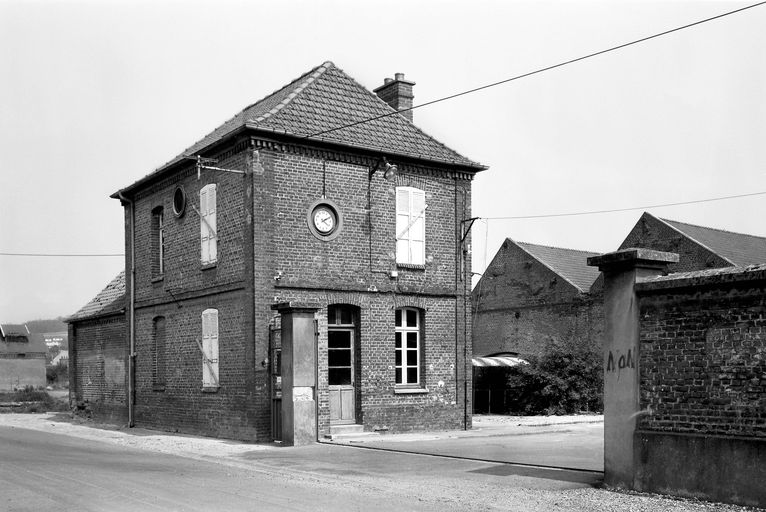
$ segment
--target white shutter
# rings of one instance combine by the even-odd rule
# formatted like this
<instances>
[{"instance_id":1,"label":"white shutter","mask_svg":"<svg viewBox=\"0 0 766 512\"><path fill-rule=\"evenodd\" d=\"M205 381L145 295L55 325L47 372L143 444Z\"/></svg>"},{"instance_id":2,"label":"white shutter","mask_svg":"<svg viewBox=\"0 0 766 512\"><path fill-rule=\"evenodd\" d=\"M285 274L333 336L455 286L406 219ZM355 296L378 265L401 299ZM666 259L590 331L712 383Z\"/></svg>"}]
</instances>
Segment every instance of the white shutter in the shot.
<instances>
[{"instance_id":1,"label":"white shutter","mask_svg":"<svg viewBox=\"0 0 766 512\"><path fill-rule=\"evenodd\" d=\"M425 264L425 191L409 187L397 187L396 192L396 225L397 247L397 263L414 264L421 265Z\"/></svg>"},{"instance_id":2,"label":"white shutter","mask_svg":"<svg viewBox=\"0 0 766 512\"><path fill-rule=\"evenodd\" d=\"M203 264L208 262L209 246L209 240L208 229L205 220L207 213L207 204L208 206L207 197L207 187L200 190L200 202L199 200L200 209L199 213L200 217L201 256L201 261ZM204 324L204 315L203 317L203 326Z\"/></svg>"},{"instance_id":3,"label":"white shutter","mask_svg":"<svg viewBox=\"0 0 766 512\"><path fill-rule=\"evenodd\" d=\"M207 184L200 192L200 226L201 248L201 260L203 264L215 262L217 259L217 227L216 184Z\"/></svg>"},{"instance_id":4,"label":"white shutter","mask_svg":"<svg viewBox=\"0 0 766 512\"><path fill-rule=\"evenodd\" d=\"M425 212L426 208L425 197L425 192L414 188L411 192L411 217L410 239L411 263L421 265L425 265Z\"/></svg>"},{"instance_id":5,"label":"white shutter","mask_svg":"<svg viewBox=\"0 0 766 512\"><path fill-rule=\"evenodd\" d=\"M207 217L209 232L208 262L213 262L217 261L217 195L216 185L212 184L208 192L208 204Z\"/></svg>"},{"instance_id":6,"label":"white shutter","mask_svg":"<svg viewBox=\"0 0 766 512\"><path fill-rule=\"evenodd\" d=\"M218 360L218 311L214 309L207 309L202 314L202 319L203 341L202 345L203 351L203 386L218 386L219 381Z\"/></svg>"},{"instance_id":7,"label":"white shutter","mask_svg":"<svg viewBox=\"0 0 766 512\"><path fill-rule=\"evenodd\" d=\"M397 263L409 263L409 255L410 251L409 242L409 238L407 231L410 219L410 194L409 188L396 188L396 259Z\"/></svg>"}]
</instances>

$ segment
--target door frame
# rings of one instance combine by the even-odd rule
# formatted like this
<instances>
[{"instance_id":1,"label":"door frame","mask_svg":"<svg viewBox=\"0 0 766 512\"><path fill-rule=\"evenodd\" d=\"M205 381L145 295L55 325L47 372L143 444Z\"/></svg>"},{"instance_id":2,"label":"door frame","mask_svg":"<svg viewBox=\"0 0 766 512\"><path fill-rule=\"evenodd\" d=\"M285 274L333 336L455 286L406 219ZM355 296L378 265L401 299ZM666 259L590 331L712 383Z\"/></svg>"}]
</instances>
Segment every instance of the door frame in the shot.
<instances>
[{"instance_id":1,"label":"door frame","mask_svg":"<svg viewBox=\"0 0 766 512\"><path fill-rule=\"evenodd\" d=\"M330 419L330 424L336 425L345 424L355 424L357 421L357 395L356 363L356 326L328 326L328 363L327 368L328 374L330 369L329 360L329 340L330 332L345 332L349 333L350 368L350 377L351 384L347 385L330 385L328 375L328 400L330 392L337 391L341 396L340 402L342 405L342 395L344 390L350 391L352 397L351 418L345 419Z\"/></svg>"}]
</instances>

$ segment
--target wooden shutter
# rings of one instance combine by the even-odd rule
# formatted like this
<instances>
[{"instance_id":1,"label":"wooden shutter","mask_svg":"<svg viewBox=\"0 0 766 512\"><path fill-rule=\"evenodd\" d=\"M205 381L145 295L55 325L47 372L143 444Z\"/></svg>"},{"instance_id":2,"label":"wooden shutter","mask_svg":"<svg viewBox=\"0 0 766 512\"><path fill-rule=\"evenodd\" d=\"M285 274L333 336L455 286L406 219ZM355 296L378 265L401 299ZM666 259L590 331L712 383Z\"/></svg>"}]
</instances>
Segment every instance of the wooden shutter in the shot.
<instances>
[{"instance_id":1,"label":"wooden shutter","mask_svg":"<svg viewBox=\"0 0 766 512\"><path fill-rule=\"evenodd\" d=\"M219 343L218 330L218 311L215 309L207 309L202 314L202 319L203 341L202 345L203 351L203 386L215 387L219 385L218 357L219 352L218 347Z\"/></svg>"},{"instance_id":2,"label":"wooden shutter","mask_svg":"<svg viewBox=\"0 0 766 512\"><path fill-rule=\"evenodd\" d=\"M200 218L201 256L201 260L203 264L210 263L217 261L217 197L215 184L207 184L200 192Z\"/></svg>"},{"instance_id":3,"label":"wooden shutter","mask_svg":"<svg viewBox=\"0 0 766 512\"><path fill-rule=\"evenodd\" d=\"M397 263L425 265L425 191L409 187L398 187L396 191L396 223L397 245Z\"/></svg>"}]
</instances>

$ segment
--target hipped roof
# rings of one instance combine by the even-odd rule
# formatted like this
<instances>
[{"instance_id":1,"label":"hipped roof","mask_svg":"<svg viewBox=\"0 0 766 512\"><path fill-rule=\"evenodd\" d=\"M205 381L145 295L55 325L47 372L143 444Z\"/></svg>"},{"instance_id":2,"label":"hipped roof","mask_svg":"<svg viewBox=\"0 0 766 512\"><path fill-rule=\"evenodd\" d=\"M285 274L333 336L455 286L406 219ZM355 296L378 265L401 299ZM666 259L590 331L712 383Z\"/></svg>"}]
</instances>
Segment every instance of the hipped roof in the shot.
<instances>
[{"instance_id":1,"label":"hipped roof","mask_svg":"<svg viewBox=\"0 0 766 512\"><path fill-rule=\"evenodd\" d=\"M207 148L231 135L247 129L289 136L299 142L330 143L357 149L367 150L393 157L400 156L459 167L475 172L488 168L461 155L424 132L373 93L365 88L331 62L327 61L241 111L169 162L132 185L119 192L127 192L189 156L197 155ZM343 126L347 127L326 133L322 132Z\"/></svg>"}]
</instances>

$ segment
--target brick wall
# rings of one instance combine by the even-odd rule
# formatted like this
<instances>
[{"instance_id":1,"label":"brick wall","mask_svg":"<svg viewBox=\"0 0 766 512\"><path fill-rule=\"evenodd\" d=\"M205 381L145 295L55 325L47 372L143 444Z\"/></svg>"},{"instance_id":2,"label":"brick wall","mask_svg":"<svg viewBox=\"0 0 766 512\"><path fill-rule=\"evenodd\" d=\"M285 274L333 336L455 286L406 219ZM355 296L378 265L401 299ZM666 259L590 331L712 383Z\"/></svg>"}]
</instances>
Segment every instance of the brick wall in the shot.
<instances>
[{"instance_id":1,"label":"brick wall","mask_svg":"<svg viewBox=\"0 0 766 512\"><path fill-rule=\"evenodd\" d=\"M621 245L619 249L632 248L646 248L679 254L679 262L675 264L669 264L668 272L681 272L711 268L718 268L732 266L729 262L679 232L660 220L644 213Z\"/></svg>"},{"instance_id":2,"label":"brick wall","mask_svg":"<svg viewBox=\"0 0 766 512\"><path fill-rule=\"evenodd\" d=\"M575 350L600 350L603 326L602 297L584 294L550 269L512 242L505 241L472 293L475 311L473 334L474 354L485 355L500 352L518 352L521 357L542 355L552 346L565 347Z\"/></svg>"},{"instance_id":3,"label":"brick wall","mask_svg":"<svg viewBox=\"0 0 766 512\"><path fill-rule=\"evenodd\" d=\"M126 320L123 314L97 319L87 319L70 324L69 334L70 356L70 394L76 402L87 402L95 415L102 418L123 419L127 416L126 406L127 386L126 374L127 340Z\"/></svg>"},{"instance_id":4,"label":"brick wall","mask_svg":"<svg viewBox=\"0 0 766 512\"><path fill-rule=\"evenodd\" d=\"M721 276L661 281L665 287L658 289L656 283L639 285L641 314L640 359L640 407L648 413L641 416L640 429L659 431L766 437L766 285L755 277L735 283L724 281Z\"/></svg>"},{"instance_id":5,"label":"brick wall","mask_svg":"<svg viewBox=\"0 0 766 512\"><path fill-rule=\"evenodd\" d=\"M269 377L266 364L273 303L291 300L309 301L319 304L320 343L319 430L326 432L329 424L326 365L326 307L330 304L357 304L360 308L361 420L367 429L385 427L391 430L460 427L466 420L463 402L470 362L470 320L464 302L467 291L466 279L461 279L456 251L460 219L470 217L470 181L456 178L447 171L400 164L401 173L394 184L384 180L380 172L368 180L369 166L356 155L326 153L319 157L299 148L258 149L241 144L219 155L218 167L242 169L253 160L253 176L205 172L199 182L192 166L140 190L136 196L136 421L138 425L262 441L271 440ZM419 306L426 312L425 375L428 394L404 395L394 393L394 309L397 304ZM426 266L421 269L397 268L395 261L395 189L396 185L417 187L426 190ZM199 217L189 205L183 218L172 215L172 194L178 184L185 188L188 202L198 205L199 189L210 182L218 184L218 264L211 269L200 266ZM202 392L202 358L194 339L201 337L201 312L209 307L219 309L219 349L221 385L215 394ZM345 225L337 239L327 242L313 236L307 226L308 207L324 194L338 205ZM158 315L166 318L166 383L163 391L152 387L152 325ZM165 273L159 280L151 272L151 211L161 205L165 213ZM368 220L368 185L373 221ZM252 217L248 216L248 201L252 201ZM248 253L247 241L251 239L254 246ZM391 270L398 270L398 278L391 278ZM252 265L244 257L252 253Z\"/></svg>"},{"instance_id":6,"label":"brick wall","mask_svg":"<svg viewBox=\"0 0 766 512\"><path fill-rule=\"evenodd\" d=\"M35 388L44 387L46 382L45 356L36 354L18 358L16 354L0 353L0 391L9 391L26 387L31 386Z\"/></svg>"}]
</instances>

